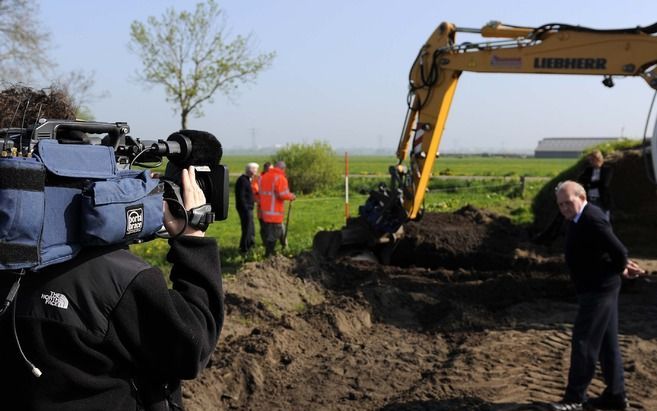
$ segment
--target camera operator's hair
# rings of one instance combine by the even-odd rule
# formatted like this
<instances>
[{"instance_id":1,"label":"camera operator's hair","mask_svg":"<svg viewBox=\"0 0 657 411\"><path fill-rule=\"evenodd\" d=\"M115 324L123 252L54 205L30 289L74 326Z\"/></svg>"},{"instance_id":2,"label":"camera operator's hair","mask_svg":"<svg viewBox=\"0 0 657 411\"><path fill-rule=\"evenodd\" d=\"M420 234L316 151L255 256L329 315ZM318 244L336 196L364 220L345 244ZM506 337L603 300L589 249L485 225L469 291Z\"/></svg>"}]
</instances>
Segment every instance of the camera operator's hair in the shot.
<instances>
[{"instance_id":1,"label":"camera operator's hair","mask_svg":"<svg viewBox=\"0 0 657 411\"><path fill-rule=\"evenodd\" d=\"M9 127L23 127L35 124L39 118L43 118L69 120L74 120L76 116L76 109L69 95L62 89L54 87L38 90L23 86L11 86L0 91L0 128Z\"/></svg>"}]
</instances>

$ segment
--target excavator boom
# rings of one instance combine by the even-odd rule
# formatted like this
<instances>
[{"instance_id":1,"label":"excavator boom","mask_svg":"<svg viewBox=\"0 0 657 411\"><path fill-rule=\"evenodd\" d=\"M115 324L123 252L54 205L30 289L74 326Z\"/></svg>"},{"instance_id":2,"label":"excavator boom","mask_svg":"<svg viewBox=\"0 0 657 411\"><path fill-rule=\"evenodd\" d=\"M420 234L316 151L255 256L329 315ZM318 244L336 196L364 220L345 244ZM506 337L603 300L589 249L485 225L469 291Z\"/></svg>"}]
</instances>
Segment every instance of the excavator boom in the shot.
<instances>
[{"instance_id":1,"label":"excavator boom","mask_svg":"<svg viewBox=\"0 0 657 411\"><path fill-rule=\"evenodd\" d=\"M597 75L602 77L604 86L613 87L613 76L641 76L650 87L657 90L657 23L650 26L624 29L602 30L564 24L547 24L536 28L505 25L498 22L490 22L480 29L460 28L451 23L443 22L435 30L419 51L409 73L408 109L396 153L399 163L390 167L391 187L380 186L372 191L366 203L360 207L360 217L347 221L347 226L338 232L321 232L315 237L314 248L320 254L333 257L341 247L353 247L360 245L370 249L384 243L384 252L402 234L403 224L422 215L424 199L459 78L463 72L527 74ZM486 40L475 43L456 43L457 32L478 33ZM657 159L657 124L652 145L653 165Z\"/></svg>"},{"instance_id":2,"label":"excavator boom","mask_svg":"<svg viewBox=\"0 0 657 411\"><path fill-rule=\"evenodd\" d=\"M480 30L460 29L450 23L441 23L421 49L411 69L409 81L409 110L397 151L400 164L408 159L410 164L404 188L404 207L410 220L416 218L421 211L422 204L459 78L463 71L490 73L590 75L602 76L604 85L613 86L612 76L641 76L651 88L657 89L657 23L645 28L639 27L631 29L600 30L561 24L549 24L536 28L507 26L497 22L491 22ZM458 31L471 33L478 32L485 37L499 37L507 40L456 44L455 39Z\"/></svg>"}]
</instances>

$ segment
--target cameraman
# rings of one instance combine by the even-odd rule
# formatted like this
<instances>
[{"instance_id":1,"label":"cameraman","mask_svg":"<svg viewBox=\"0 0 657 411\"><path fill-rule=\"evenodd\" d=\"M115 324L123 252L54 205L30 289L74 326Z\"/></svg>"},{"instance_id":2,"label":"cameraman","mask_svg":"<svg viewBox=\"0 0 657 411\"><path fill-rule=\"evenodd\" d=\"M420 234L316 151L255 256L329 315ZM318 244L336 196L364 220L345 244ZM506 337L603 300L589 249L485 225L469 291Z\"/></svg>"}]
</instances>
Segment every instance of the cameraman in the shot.
<instances>
[{"instance_id":1,"label":"cameraman","mask_svg":"<svg viewBox=\"0 0 657 411\"><path fill-rule=\"evenodd\" d=\"M166 259L173 264L171 272L172 289L168 289L162 273L130 253L125 245L83 249L73 260L25 275L13 306L0 319L0 399L3 409L28 410L162 410L181 409L180 379L193 379L205 366L217 343L224 318L222 285L217 244L213 239L205 239L202 231L187 227L182 235L170 241L171 248ZM205 204L205 197L196 182L194 168L190 168L182 173L183 200L186 210ZM164 225L172 236L185 228L185 221L173 217L164 203ZM4 297L15 279L13 275L2 272L0 279L0 296ZM21 343L26 358L43 373L39 378L21 355L16 339ZM12 328L14 315L17 339Z\"/></svg>"}]
</instances>

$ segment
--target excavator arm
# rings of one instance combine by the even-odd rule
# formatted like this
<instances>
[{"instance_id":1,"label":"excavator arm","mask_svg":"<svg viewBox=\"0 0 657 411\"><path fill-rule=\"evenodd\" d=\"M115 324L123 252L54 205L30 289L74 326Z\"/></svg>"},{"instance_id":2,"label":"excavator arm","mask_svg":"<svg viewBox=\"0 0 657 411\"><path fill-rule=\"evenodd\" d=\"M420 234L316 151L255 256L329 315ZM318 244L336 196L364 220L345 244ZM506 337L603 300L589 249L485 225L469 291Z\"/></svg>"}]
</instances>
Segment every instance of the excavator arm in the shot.
<instances>
[{"instance_id":1,"label":"excavator arm","mask_svg":"<svg viewBox=\"0 0 657 411\"><path fill-rule=\"evenodd\" d=\"M597 75L603 77L603 84L609 87L613 86L612 76L641 76L652 89L657 89L657 23L647 27L611 30L600 30L562 24L548 24L535 28L504 25L494 21L479 29L459 28L453 24L444 22L440 24L420 50L411 68L409 76L408 110L396 154L399 162L390 168L391 186L380 185L359 209L359 217L350 219L342 230L320 232L315 236L313 247L318 254L329 257L363 251L373 251L379 260L385 261L396 241L403 233L403 223L421 217L423 202L453 98L460 77L463 72ZM456 43L456 32L478 33L487 40L475 43ZM653 141L653 161L657 160L657 124Z\"/></svg>"},{"instance_id":2,"label":"excavator arm","mask_svg":"<svg viewBox=\"0 0 657 411\"><path fill-rule=\"evenodd\" d=\"M613 86L612 76L641 76L651 88L657 89L657 23L647 27L610 30L600 30L562 24L548 24L536 28L509 26L494 21L479 29L459 28L452 24L444 22L439 25L419 52L410 71L409 80L408 111L396 155L399 161L393 174L403 195L403 207L409 220L417 218L421 213L424 196L438 151L446 121L460 75L465 71L491 73L517 73L585 75L603 76L603 85ZM500 40L456 44L456 32L478 33L485 38L495 38ZM406 159L410 165L403 166Z\"/></svg>"}]
</instances>

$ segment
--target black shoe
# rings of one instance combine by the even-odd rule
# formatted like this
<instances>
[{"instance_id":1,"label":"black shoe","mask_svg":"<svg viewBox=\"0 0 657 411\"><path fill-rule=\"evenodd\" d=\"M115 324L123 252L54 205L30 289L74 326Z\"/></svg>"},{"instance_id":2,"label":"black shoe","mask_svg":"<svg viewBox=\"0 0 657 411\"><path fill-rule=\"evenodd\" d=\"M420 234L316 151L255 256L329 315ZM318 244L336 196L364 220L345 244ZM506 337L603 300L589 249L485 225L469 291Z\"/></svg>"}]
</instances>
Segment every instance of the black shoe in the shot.
<instances>
[{"instance_id":1,"label":"black shoe","mask_svg":"<svg viewBox=\"0 0 657 411\"><path fill-rule=\"evenodd\" d=\"M616 410L621 411L626 410L629 406L627 399L623 396L618 396L604 395L591 399L586 402L587 409L600 410Z\"/></svg>"},{"instance_id":2,"label":"black shoe","mask_svg":"<svg viewBox=\"0 0 657 411\"><path fill-rule=\"evenodd\" d=\"M562 402L548 404L548 409L552 411L583 411L584 409L582 403L578 402L560 401Z\"/></svg>"}]
</instances>

